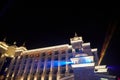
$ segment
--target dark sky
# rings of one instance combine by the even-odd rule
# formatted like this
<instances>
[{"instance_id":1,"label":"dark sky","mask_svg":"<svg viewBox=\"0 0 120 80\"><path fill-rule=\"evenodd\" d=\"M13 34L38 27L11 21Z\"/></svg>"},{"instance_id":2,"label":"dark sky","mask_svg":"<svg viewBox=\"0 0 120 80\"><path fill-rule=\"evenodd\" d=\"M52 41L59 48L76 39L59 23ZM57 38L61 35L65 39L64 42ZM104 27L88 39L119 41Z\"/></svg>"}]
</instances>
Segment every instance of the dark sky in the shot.
<instances>
[{"instance_id":1,"label":"dark sky","mask_svg":"<svg viewBox=\"0 0 120 80\"><path fill-rule=\"evenodd\" d=\"M3 2L0 2L1 3L0 10L0 28L1 26L0 33L0 40L3 40L4 37L8 38L7 39L7 43L11 44L15 41L17 41L17 46L21 46L25 41L27 49L31 49L49 46L61 44L70 44L70 40L69 39L74 36L74 33L77 32L78 36L82 36L85 43L86 42L91 42L91 47L94 48L98 48L98 54L99 54L103 44L105 37L105 35L109 26L116 26L116 29L111 40L104 59L103 60L103 64L114 65L118 67L120 64L120 56L118 47L119 43L120 28L119 21L120 17L120 13L119 8L41 8L34 5L33 6L31 1L31 3L20 1L15 2L15 0L3 0Z\"/></svg>"}]
</instances>

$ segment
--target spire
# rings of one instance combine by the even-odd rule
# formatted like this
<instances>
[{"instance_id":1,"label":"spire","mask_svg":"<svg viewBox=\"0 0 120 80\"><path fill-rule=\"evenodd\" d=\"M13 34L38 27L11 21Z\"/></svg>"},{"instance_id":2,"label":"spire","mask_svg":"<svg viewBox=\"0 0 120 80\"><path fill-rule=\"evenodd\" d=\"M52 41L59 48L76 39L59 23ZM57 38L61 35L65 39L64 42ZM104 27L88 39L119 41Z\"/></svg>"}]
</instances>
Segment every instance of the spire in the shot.
<instances>
[{"instance_id":1,"label":"spire","mask_svg":"<svg viewBox=\"0 0 120 80\"><path fill-rule=\"evenodd\" d=\"M21 45L24 46L25 46L25 42Z\"/></svg>"},{"instance_id":2,"label":"spire","mask_svg":"<svg viewBox=\"0 0 120 80\"><path fill-rule=\"evenodd\" d=\"M3 40L3 42L6 42L6 36Z\"/></svg>"},{"instance_id":3,"label":"spire","mask_svg":"<svg viewBox=\"0 0 120 80\"><path fill-rule=\"evenodd\" d=\"M16 45L16 41L12 44Z\"/></svg>"},{"instance_id":4,"label":"spire","mask_svg":"<svg viewBox=\"0 0 120 80\"><path fill-rule=\"evenodd\" d=\"M75 37L78 37L76 31L75 33Z\"/></svg>"}]
</instances>

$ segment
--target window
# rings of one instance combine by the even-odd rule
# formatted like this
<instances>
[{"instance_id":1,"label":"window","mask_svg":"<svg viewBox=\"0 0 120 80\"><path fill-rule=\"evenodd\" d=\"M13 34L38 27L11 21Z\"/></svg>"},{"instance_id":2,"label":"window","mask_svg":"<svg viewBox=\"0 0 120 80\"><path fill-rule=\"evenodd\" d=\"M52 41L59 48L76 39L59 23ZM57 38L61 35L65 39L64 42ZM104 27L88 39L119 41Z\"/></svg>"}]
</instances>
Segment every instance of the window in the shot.
<instances>
[{"instance_id":1,"label":"window","mask_svg":"<svg viewBox=\"0 0 120 80\"><path fill-rule=\"evenodd\" d=\"M39 54L34 55L37 57L39 57Z\"/></svg>"},{"instance_id":2,"label":"window","mask_svg":"<svg viewBox=\"0 0 120 80\"><path fill-rule=\"evenodd\" d=\"M44 62L44 58L41 58L41 62Z\"/></svg>"},{"instance_id":3,"label":"window","mask_svg":"<svg viewBox=\"0 0 120 80\"><path fill-rule=\"evenodd\" d=\"M42 74L43 70L40 70L38 72L40 76Z\"/></svg>"},{"instance_id":4,"label":"window","mask_svg":"<svg viewBox=\"0 0 120 80\"><path fill-rule=\"evenodd\" d=\"M16 69L14 76L15 78L18 72Z\"/></svg>"},{"instance_id":5,"label":"window","mask_svg":"<svg viewBox=\"0 0 120 80\"><path fill-rule=\"evenodd\" d=\"M41 62L40 67L41 68L42 68L43 70L44 66L43 64L45 63L42 64Z\"/></svg>"},{"instance_id":6,"label":"window","mask_svg":"<svg viewBox=\"0 0 120 80\"><path fill-rule=\"evenodd\" d=\"M62 55L61 60L65 60L65 56L63 56Z\"/></svg>"},{"instance_id":7,"label":"window","mask_svg":"<svg viewBox=\"0 0 120 80\"><path fill-rule=\"evenodd\" d=\"M48 61L51 61L51 57L48 57Z\"/></svg>"},{"instance_id":8,"label":"window","mask_svg":"<svg viewBox=\"0 0 120 80\"><path fill-rule=\"evenodd\" d=\"M53 63L53 67L58 67L58 61L54 61Z\"/></svg>"},{"instance_id":9,"label":"window","mask_svg":"<svg viewBox=\"0 0 120 80\"><path fill-rule=\"evenodd\" d=\"M29 63L32 63L32 59L29 59Z\"/></svg>"},{"instance_id":10,"label":"window","mask_svg":"<svg viewBox=\"0 0 120 80\"><path fill-rule=\"evenodd\" d=\"M19 74L21 77L24 71L22 69L21 72Z\"/></svg>"},{"instance_id":11,"label":"window","mask_svg":"<svg viewBox=\"0 0 120 80\"><path fill-rule=\"evenodd\" d=\"M64 50L63 49L61 53L64 54L67 52Z\"/></svg>"},{"instance_id":12,"label":"window","mask_svg":"<svg viewBox=\"0 0 120 80\"><path fill-rule=\"evenodd\" d=\"M14 65L12 68L12 72L15 68L15 67Z\"/></svg>"},{"instance_id":13,"label":"window","mask_svg":"<svg viewBox=\"0 0 120 80\"><path fill-rule=\"evenodd\" d=\"M58 60L58 56L55 56L54 59L56 62Z\"/></svg>"},{"instance_id":14,"label":"window","mask_svg":"<svg viewBox=\"0 0 120 80\"><path fill-rule=\"evenodd\" d=\"M51 69L47 69L46 72L46 74L49 74L50 70Z\"/></svg>"},{"instance_id":15,"label":"window","mask_svg":"<svg viewBox=\"0 0 120 80\"><path fill-rule=\"evenodd\" d=\"M75 51L78 52L79 52L79 48L76 48Z\"/></svg>"},{"instance_id":16,"label":"window","mask_svg":"<svg viewBox=\"0 0 120 80\"><path fill-rule=\"evenodd\" d=\"M41 76L39 76L41 75L37 76L37 80L41 80Z\"/></svg>"},{"instance_id":17,"label":"window","mask_svg":"<svg viewBox=\"0 0 120 80\"><path fill-rule=\"evenodd\" d=\"M25 55L25 59L29 58L28 57L28 55Z\"/></svg>"},{"instance_id":18,"label":"window","mask_svg":"<svg viewBox=\"0 0 120 80\"><path fill-rule=\"evenodd\" d=\"M40 56L44 57L46 55L45 52L40 54L42 55Z\"/></svg>"},{"instance_id":19,"label":"window","mask_svg":"<svg viewBox=\"0 0 120 80\"><path fill-rule=\"evenodd\" d=\"M37 64L34 64L34 69L37 69Z\"/></svg>"},{"instance_id":20,"label":"window","mask_svg":"<svg viewBox=\"0 0 120 80\"><path fill-rule=\"evenodd\" d=\"M36 71L35 69L34 69L31 74L34 75L35 75Z\"/></svg>"},{"instance_id":21,"label":"window","mask_svg":"<svg viewBox=\"0 0 120 80\"><path fill-rule=\"evenodd\" d=\"M68 57L68 59L72 58L73 56L71 53Z\"/></svg>"},{"instance_id":22,"label":"window","mask_svg":"<svg viewBox=\"0 0 120 80\"><path fill-rule=\"evenodd\" d=\"M70 49L69 48L68 53L72 53L72 49Z\"/></svg>"},{"instance_id":23,"label":"window","mask_svg":"<svg viewBox=\"0 0 120 80\"><path fill-rule=\"evenodd\" d=\"M57 74L57 70L59 69L55 68L53 71L53 74Z\"/></svg>"},{"instance_id":24,"label":"window","mask_svg":"<svg viewBox=\"0 0 120 80\"><path fill-rule=\"evenodd\" d=\"M29 67L26 69L30 70L31 66L27 66Z\"/></svg>"},{"instance_id":25,"label":"window","mask_svg":"<svg viewBox=\"0 0 120 80\"><path fill-rule=\"evenodd\" d=\"M47 55L52 55L52 51L51 51L47 53L49 54Z\"/></svg>"},{"instance_id":26,"label":"window","mask_svg":"<svg viewBox=\"0 0 120 80\"><path fill-rule=\"evenodd\" d=\"M22 68L23 71L25 69L25 65L23 65Z\"/></svg>"},{"instance_id":27,"label":"window","mask_svg":"<svg viewBox=\"0 0 120 80\"><path fill-rule=\"evenodd\" d=\"M73 70L71 69L69 69L69 73L73 73Z\"/></svg>"},{"instance_id":28,"label":"window","mask_svg":"<svg viewBox=\"0 0 120 80\"><path fill-rule=\"evenodd\" d=\"M33 58L34 56L35 55L31 54L30 57Z\"/></svg>"},{"instance_id":29,"label":"window","mask_svg":"<svg viewBox=\"0 0 120 80\"><path fill-rule=\"evenodd\" d=\"M56 50L54 54L57 55L60 53L57 51Z\"/></svg>"},{"instance_id":30,"label":"window","mask_svg":"<svg viewBox=\"0 0 120 80\"><path fill-rule=\"evenodd\" d=\"M48 77L47 74L44 78L44 80L48 80Z\"/></svg>"},{"instance_id":31,"label":"window","mask_svg":"<svg viewBox=\"0 0 120 80\"><path fill-rule=\"evenodd\" d=\"M26 64L27 60L24 60L24 64Z\"/></svg>"},{"instance_id":32,"label":"window","mask_svg":"<svg viewBox=\"0 0 120 80\"><path fill-rule=\"evenodd\" d=\"M13 65L16 65L16 62L18 61L14 60Z\"/></svg>"},{"instance_id":33,"label":"window","mask_svg":"<svg viewBox=\"0 0 120 80\"><path fill-rule=\"evenodd\" d=\"M83 50L79 50L80 53L83 53Z\"/></svg>"},{"instance_id":34,"label":"window","mask_svg":"<svg viewBox=\"0 0 120 80\"><path fill-rule=\"evenodd\" d=\"M62 68L60 71L61 74L65 74L65 68Z\"/></svg>"},{"instance_id":35,"label":"window","mask_svg":"<svg viewBox=\"0 0 120 80\"><path fill-rule=\"evenodd\" d=\"M47 62L47 66L45 67L50 68L51 66L51 62Z\"/></svg>"},{"instance_id":36,"label":"window","mask_svg":"<svg viewBox=\"0 0 120 80\"><path fill-rule=\"evenodd\" d=\"M9 76L12 76L13 71L12 70L9 74Z\"/></svg>"}]
</instances>

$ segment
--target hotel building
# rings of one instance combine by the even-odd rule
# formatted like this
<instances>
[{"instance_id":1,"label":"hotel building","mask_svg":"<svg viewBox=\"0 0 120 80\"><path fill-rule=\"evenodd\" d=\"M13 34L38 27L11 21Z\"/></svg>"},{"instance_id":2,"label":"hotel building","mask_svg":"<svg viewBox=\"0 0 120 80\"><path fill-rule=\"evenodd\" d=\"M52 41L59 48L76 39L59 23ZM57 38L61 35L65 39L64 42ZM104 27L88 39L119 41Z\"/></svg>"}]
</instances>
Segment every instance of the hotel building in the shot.
<instances>
[{"instance_id":1,"label":"hotel building","mask_svg":"<svg viewBox=\"0 0 120 80\"><path fill-rule=\"evenodd\" d=\"M14 45L10 46L6 46L6 48L4 48L0 46L1 47L0 50L2 55L1 57L7 57L5 56L11 57L11 61L9 62L9 66L4 69L6 73L5 78L5 80L96 80L94 79L87 79L82 77L86 77L86 75L88 71L91 72L90 76L94 77L94 73L100 73L107 72L107 68L105 68L104 64L101 68L101 66L97 66L98 62L97 48L95 48L91 49L90 43L84 43L82 37L78 37L75 33L75 36L72 38L70 38L70 46L69 44L65 44L53 46L43 48L39 48L35 49L27 50L24 46L18 47ZM105 76L99 76L101 77L98 79L97 77L97 80L115 80L115 79L100 78L103 77ZM5 64L4 60L1 61L3 65ZM85 76L81 74L85 72ZM115 78L114 76L111 78ZM97 74L98 76L100 75L98 74ZM2 51L1 48L3 49ZM82 65L82 69L81 67ZM97 68L97 72L96 70ZM85 63L87 64L84 64ZM104 69L101 69L102 68ZM80 78L82 79L79 79Z\"/></svg>"}]
</instances>

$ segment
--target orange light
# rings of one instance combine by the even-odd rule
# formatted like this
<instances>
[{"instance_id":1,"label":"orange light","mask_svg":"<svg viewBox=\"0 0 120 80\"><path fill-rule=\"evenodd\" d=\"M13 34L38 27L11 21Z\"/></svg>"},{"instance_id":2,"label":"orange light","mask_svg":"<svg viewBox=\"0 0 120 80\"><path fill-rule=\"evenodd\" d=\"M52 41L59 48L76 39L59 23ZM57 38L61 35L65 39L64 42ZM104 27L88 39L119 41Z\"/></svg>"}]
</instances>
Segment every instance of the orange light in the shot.
<instances>
[{"instance_id":1,"label":"orange light","mask_svg":"<svg viewBox=\"0 0 120 80\"><path fill-rule=\"evenodd\" d=\"M103 44L103 46L101 50L101 51L100 55L101 53L100 57L100 61L99 59L98 64L99 66L104 56L109 44L114 32L116 28L116 26L111 26L113 27L108 27L108 30L106 35L105 40Z\"/></svg>"}]
</instances>

